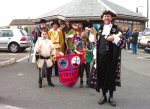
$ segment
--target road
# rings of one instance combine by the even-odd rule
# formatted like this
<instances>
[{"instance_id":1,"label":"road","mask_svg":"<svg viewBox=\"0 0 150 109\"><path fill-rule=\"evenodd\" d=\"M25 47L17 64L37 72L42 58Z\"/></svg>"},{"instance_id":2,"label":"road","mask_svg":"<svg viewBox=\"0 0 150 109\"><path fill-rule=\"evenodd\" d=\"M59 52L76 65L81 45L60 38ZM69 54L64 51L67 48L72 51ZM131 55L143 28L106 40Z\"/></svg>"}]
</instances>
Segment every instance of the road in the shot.
<instances>
[{"instance_id":1,"label":"road","mask_svg":"<svg viewBox=\"0 0 150 109\"><path fill-rule=\"evenodd\" d=\"M0 52L0 56L5 56L7 55L11 57L16 57L19 61L12 65L1 68L0 69L0 109L57 109L150 109L150 73L149 69L150 65L150 54L146 54L140 49L137 55L133 54L127 50L122 50L122 68L121 66L122 73L121 77L122 81L122 87L117 89L114 96L118 105L114 108L107 103L103 105L96 104L101 96L101 95L94 90L89 88L79 88L79 81L73 88L69 88L64 86L59 82L59 78L54 76L53 75L52 80L56 87L51 87L47 86L47 81L44 82L45 86L42 90L38 88L38 71L35 64L27 63L27 59L28 51L21 53L14 54L6 52Z\"/></svg>"}]
</instances>

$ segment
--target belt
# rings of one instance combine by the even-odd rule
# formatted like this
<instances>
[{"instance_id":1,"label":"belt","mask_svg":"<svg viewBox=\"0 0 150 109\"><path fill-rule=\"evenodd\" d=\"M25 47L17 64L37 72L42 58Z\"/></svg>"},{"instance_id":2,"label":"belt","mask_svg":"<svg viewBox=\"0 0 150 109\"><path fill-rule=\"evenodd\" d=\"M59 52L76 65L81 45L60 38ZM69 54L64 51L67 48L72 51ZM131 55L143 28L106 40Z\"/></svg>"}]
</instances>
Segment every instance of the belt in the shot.
<instances>
[{"instance_id":1,"label":"belt","mask_svg":"<svg viewBox=\"0 0 150 109\"><path fill-rule=\"evenodd\" d=\"M40 59L50 59L50 56L46 57L40 56Z\"/></svg>"},{"instance_id":2,"label":"belt","mask_svg":"<svg viewBox=\"0 0 150 109\"><path fill-rule=\"evenodd\" d=\"M53 42L53 44L60 44L60 42Z\"/></svg>"}]
</instances>

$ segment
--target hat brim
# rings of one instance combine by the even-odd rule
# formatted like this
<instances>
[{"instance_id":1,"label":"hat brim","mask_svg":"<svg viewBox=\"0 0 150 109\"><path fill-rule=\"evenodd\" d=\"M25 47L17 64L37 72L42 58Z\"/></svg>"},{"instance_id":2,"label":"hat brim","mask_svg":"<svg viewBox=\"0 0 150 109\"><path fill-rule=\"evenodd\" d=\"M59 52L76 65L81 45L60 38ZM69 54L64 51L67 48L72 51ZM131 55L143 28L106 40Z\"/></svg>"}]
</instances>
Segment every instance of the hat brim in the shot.
<instances>
[{"instance_id":1,"label":"hat brim","mask_svg":"<svg viewBox=\"0 0 150 109\"><path fill-rule=\"evenodd\" d=\"M41 19L40 22L41 23L46 23L46 20L45 19Z\"/></svg>"},{"instance_id":2,"label":"hat brim","mask_svg":"<svg viewBox=\"0 0 150 109\"><path fill-rule=\"evenodd\" d=\"M106 10L102 13L101 17L102 19L104 15L110 15L114 18L118 16L114 13L110 11L106 11Z\"/></svg>"},{"instance_id":3,"label":"hat brim","mask_svg":"<svg viewBox=\"0 0 150 109\"><path fill-rule=\"evenodd\" d=\"M60 26L61 25L57 22L53 22L52 24L51 22L51 26L54 26L52 25L57 24L59 28Z\"/></svg>"}]
</instances>

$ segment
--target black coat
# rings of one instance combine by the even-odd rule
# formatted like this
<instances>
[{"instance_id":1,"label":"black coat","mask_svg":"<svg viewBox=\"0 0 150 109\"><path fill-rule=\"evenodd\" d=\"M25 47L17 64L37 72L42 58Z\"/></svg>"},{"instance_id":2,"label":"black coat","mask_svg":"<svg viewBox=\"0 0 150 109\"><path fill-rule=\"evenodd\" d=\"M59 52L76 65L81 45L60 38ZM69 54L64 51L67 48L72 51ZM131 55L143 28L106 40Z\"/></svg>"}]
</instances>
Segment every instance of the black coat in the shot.
<instances>
[{"instance_id":1,"label":"black coat","mask_svg":"<svg viewBox=\"0 0 150 109\"><path fill-rule=\"evenodd\" d=\"M121 71L120 73L121 67L121 48L117 45L111 42L106 40L102 34L103 28L103 26L102 25L98 31L97 36L97 60L96 58L97 66L97 80L96 91L100 92L100 88L101 89L106 92L109 90L111 91L115 91L116 90L116 86L121 86L121 81L120 77ZM109 35L116 34L120 31L119 28L115 25L112 26L112 27Z\"/></svg>"}]
</instances>

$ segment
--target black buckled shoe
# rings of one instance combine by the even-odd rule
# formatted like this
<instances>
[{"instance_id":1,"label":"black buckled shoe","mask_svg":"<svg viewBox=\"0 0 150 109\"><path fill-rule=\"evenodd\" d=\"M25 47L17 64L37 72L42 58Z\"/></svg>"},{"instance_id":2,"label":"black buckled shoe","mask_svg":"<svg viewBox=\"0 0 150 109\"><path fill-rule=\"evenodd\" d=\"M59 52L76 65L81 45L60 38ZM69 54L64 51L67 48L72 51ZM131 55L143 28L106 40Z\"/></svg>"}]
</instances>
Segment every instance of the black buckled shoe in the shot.
<instances>
[{"instance_id":1,"label":"black buckled shoe","mask_svg":"<svg viewBox=\"0 0 150 109\"><path fill-rule=\"evenodd\" d=\"M50 85L48 86L55 87L55 85L51 82L47 84Z\"/></svg>"},{"instance_id":2,"label":"black buckled shoe","mask_svg":"<svg viewBox=\"0 0 150 109\"><path fill-rule=\"evenodd\" d=\"M113 98L112 96L110 99L109 97L109 102L111 106L116 106L116 103L114 99Z\"/></svg>"},{"instance_id":3,"label":"black buckled shoe","mask_svg":"<svg viewBox=\"0 0 150 109\"><path fill-rule=\"evenodd\" d=\"M107 102L107 97L106 96L102 96L102 97L98 102L98 104L102 105L103 104L106 102Z\"/></svg>"}]
</instances>

